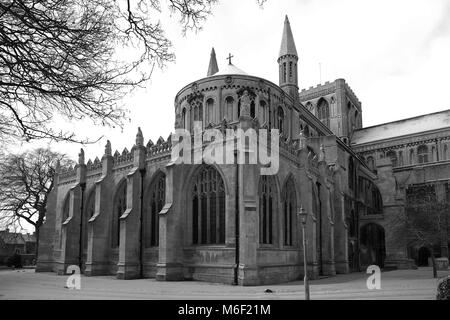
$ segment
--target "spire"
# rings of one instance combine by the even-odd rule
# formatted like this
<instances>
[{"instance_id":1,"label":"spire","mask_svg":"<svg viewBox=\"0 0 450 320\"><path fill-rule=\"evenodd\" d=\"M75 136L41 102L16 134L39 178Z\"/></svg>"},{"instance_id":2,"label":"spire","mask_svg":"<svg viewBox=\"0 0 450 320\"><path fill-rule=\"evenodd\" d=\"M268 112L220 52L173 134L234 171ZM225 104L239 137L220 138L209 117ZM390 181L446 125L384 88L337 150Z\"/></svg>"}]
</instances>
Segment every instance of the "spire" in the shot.
<instances>
[{"instance_id":1,"label":"spire","mask_svg":"<svg viewBox=\"0 0 450 320\"><path fill-rule=\"evenodd\" d=\"M298 56L290 24L289 20L287 15L286 15L284 24L284 28L283 32L282 39L279 56L280 57L287 55L293 55Z\"/></svg>"},{"instance_id":2,"label":"spire","mask_svg":"<svg viewBox=\"0 0 450 320\"><path fill-rule=\"evenodd\" d=\"M209 68L208 66L208 71L207 75L208 77L213 75L217 73L219 70L216 58L216 56L214 48L212 48L210 59Z\"/></svg>"}]
</instances>

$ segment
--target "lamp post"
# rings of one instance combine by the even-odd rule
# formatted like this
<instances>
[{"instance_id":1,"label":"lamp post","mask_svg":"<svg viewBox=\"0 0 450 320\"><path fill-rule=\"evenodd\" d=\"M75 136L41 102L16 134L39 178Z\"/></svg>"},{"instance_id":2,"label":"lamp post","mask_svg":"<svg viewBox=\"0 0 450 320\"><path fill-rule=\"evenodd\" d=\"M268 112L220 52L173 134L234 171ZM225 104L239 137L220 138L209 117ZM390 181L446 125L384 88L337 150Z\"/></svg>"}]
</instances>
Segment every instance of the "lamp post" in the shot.
<instances>
[{"instance_id":1,"label":"lamp post","mask_svg":"<svg viewBox=\"0 0 450 320\"><path fill-rule=\"evenodd\" d=\"M309 283L308 279L307 266L307 255L306 236L306 232L307 214L306 210L304 210L302 206L299 211L297 216L301 218L302 227L303 241L303 253L304 273L304 280L305 296L305 300L310 300Z\"/></svg>"}]
</instances>

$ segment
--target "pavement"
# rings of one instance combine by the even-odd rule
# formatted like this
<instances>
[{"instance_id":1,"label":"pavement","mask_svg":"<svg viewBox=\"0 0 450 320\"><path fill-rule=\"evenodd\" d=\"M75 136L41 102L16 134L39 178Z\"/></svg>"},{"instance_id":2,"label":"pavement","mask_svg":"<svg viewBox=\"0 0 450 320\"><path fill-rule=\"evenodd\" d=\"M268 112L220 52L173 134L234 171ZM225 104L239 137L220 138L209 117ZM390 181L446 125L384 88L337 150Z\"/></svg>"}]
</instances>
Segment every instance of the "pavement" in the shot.
<instances>
[{"instance_id":1,"label":"pavement","mask_svg":"<svg viewBox=\"0 0 450 320\"><path fill-rule=\"evenodd\" d=\"M119 280L112 276L86 277L81 274L79 290L66 288L68 276L59 276L53 273L35 273L32 269L20 270L10 270L0 270L0 300L41 299L53 300L58 299L76 300L80 299L95 300L101 299L126 300L130 299L199 300L251 300L304 299L304 287L302 281L296 281L283 284L249 287L235 286L194 281L176 282L160 282L153 279ZM381 273L381 289L368 290L366 282L370 275L365 273L354 273L310 281L311 300L339 299L378 300L434 300L436 296L436 290L439 278L450 275L450 271L439 271L437 280L433 278L431 268L420 268L416 270L398 270ZM270 289L273 293L265 293L265 289Z\"/></svg>"}]
</instances>

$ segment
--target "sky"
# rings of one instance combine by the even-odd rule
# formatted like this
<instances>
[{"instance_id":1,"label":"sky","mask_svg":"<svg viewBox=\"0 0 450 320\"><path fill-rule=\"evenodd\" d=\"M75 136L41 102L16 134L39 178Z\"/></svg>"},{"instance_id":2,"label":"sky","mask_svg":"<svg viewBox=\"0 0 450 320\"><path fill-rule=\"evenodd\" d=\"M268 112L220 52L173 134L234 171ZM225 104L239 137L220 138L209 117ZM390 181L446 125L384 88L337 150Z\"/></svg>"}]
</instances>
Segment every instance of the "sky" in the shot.
<instances>
[{"instance_id":1,"label":"sky","mask_svg":"<svg viewBox=\"0 0 450 320\"><path fill-rule=\"evenodd\" d=\"M165 140L174 129L174 98L178 91L188 84L206 76L211 49L215 47L219 69L227 63L226 58L230 52L233 56L233 64L247 73L278 83L278 68L277 61L285 15L288 14L299 57L299 85L300 89L341 78L345 79L362 103L363 126L370 126L428 113L449 109L448 95L450 83L447 78L450 73L450 1L446 0L313 0L269 0L261 10L254 0L221 0L199 33L189 32L183 37L177 18L163 11L161 22L176 54L176 62L168 64L163 70L155 69L151 80L141 89L137 89L123 101L130 113L131 122L125 123L124 129L109 129L93 125L89 120L70 124L80 138L89 137L93 139L104 136L98 143L84 146L77 144L46 142L19 145L20 150L45 145L76 159L81 146L85 149L87 159L102 156L107 138L111 141L113 150L132 149L138 126L143 130L145 144L150 138L154 143L161 135ZM321 77L318 69L321 63Z\"/></svg>"}]
</instances>

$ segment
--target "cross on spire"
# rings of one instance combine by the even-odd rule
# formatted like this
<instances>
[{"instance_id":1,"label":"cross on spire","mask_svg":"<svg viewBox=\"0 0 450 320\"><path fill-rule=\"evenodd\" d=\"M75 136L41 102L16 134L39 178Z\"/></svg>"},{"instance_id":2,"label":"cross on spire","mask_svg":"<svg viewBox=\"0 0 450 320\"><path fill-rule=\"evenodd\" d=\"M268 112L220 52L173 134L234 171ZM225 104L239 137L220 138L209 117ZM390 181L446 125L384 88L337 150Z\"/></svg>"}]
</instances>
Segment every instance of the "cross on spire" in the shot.
<instances>
[{"instance_id":1,"label":"cross on spire","mask_svg":"<svg viewBox=\"0 0 450 320\"><path fill-rule=\"evenodd\" d=\"M233 55L232 56L230 52L229 55L226 59L229 60L229 65L233 64L231 62L231 58L235 57Z\"/></svg>"}]
</instances>

